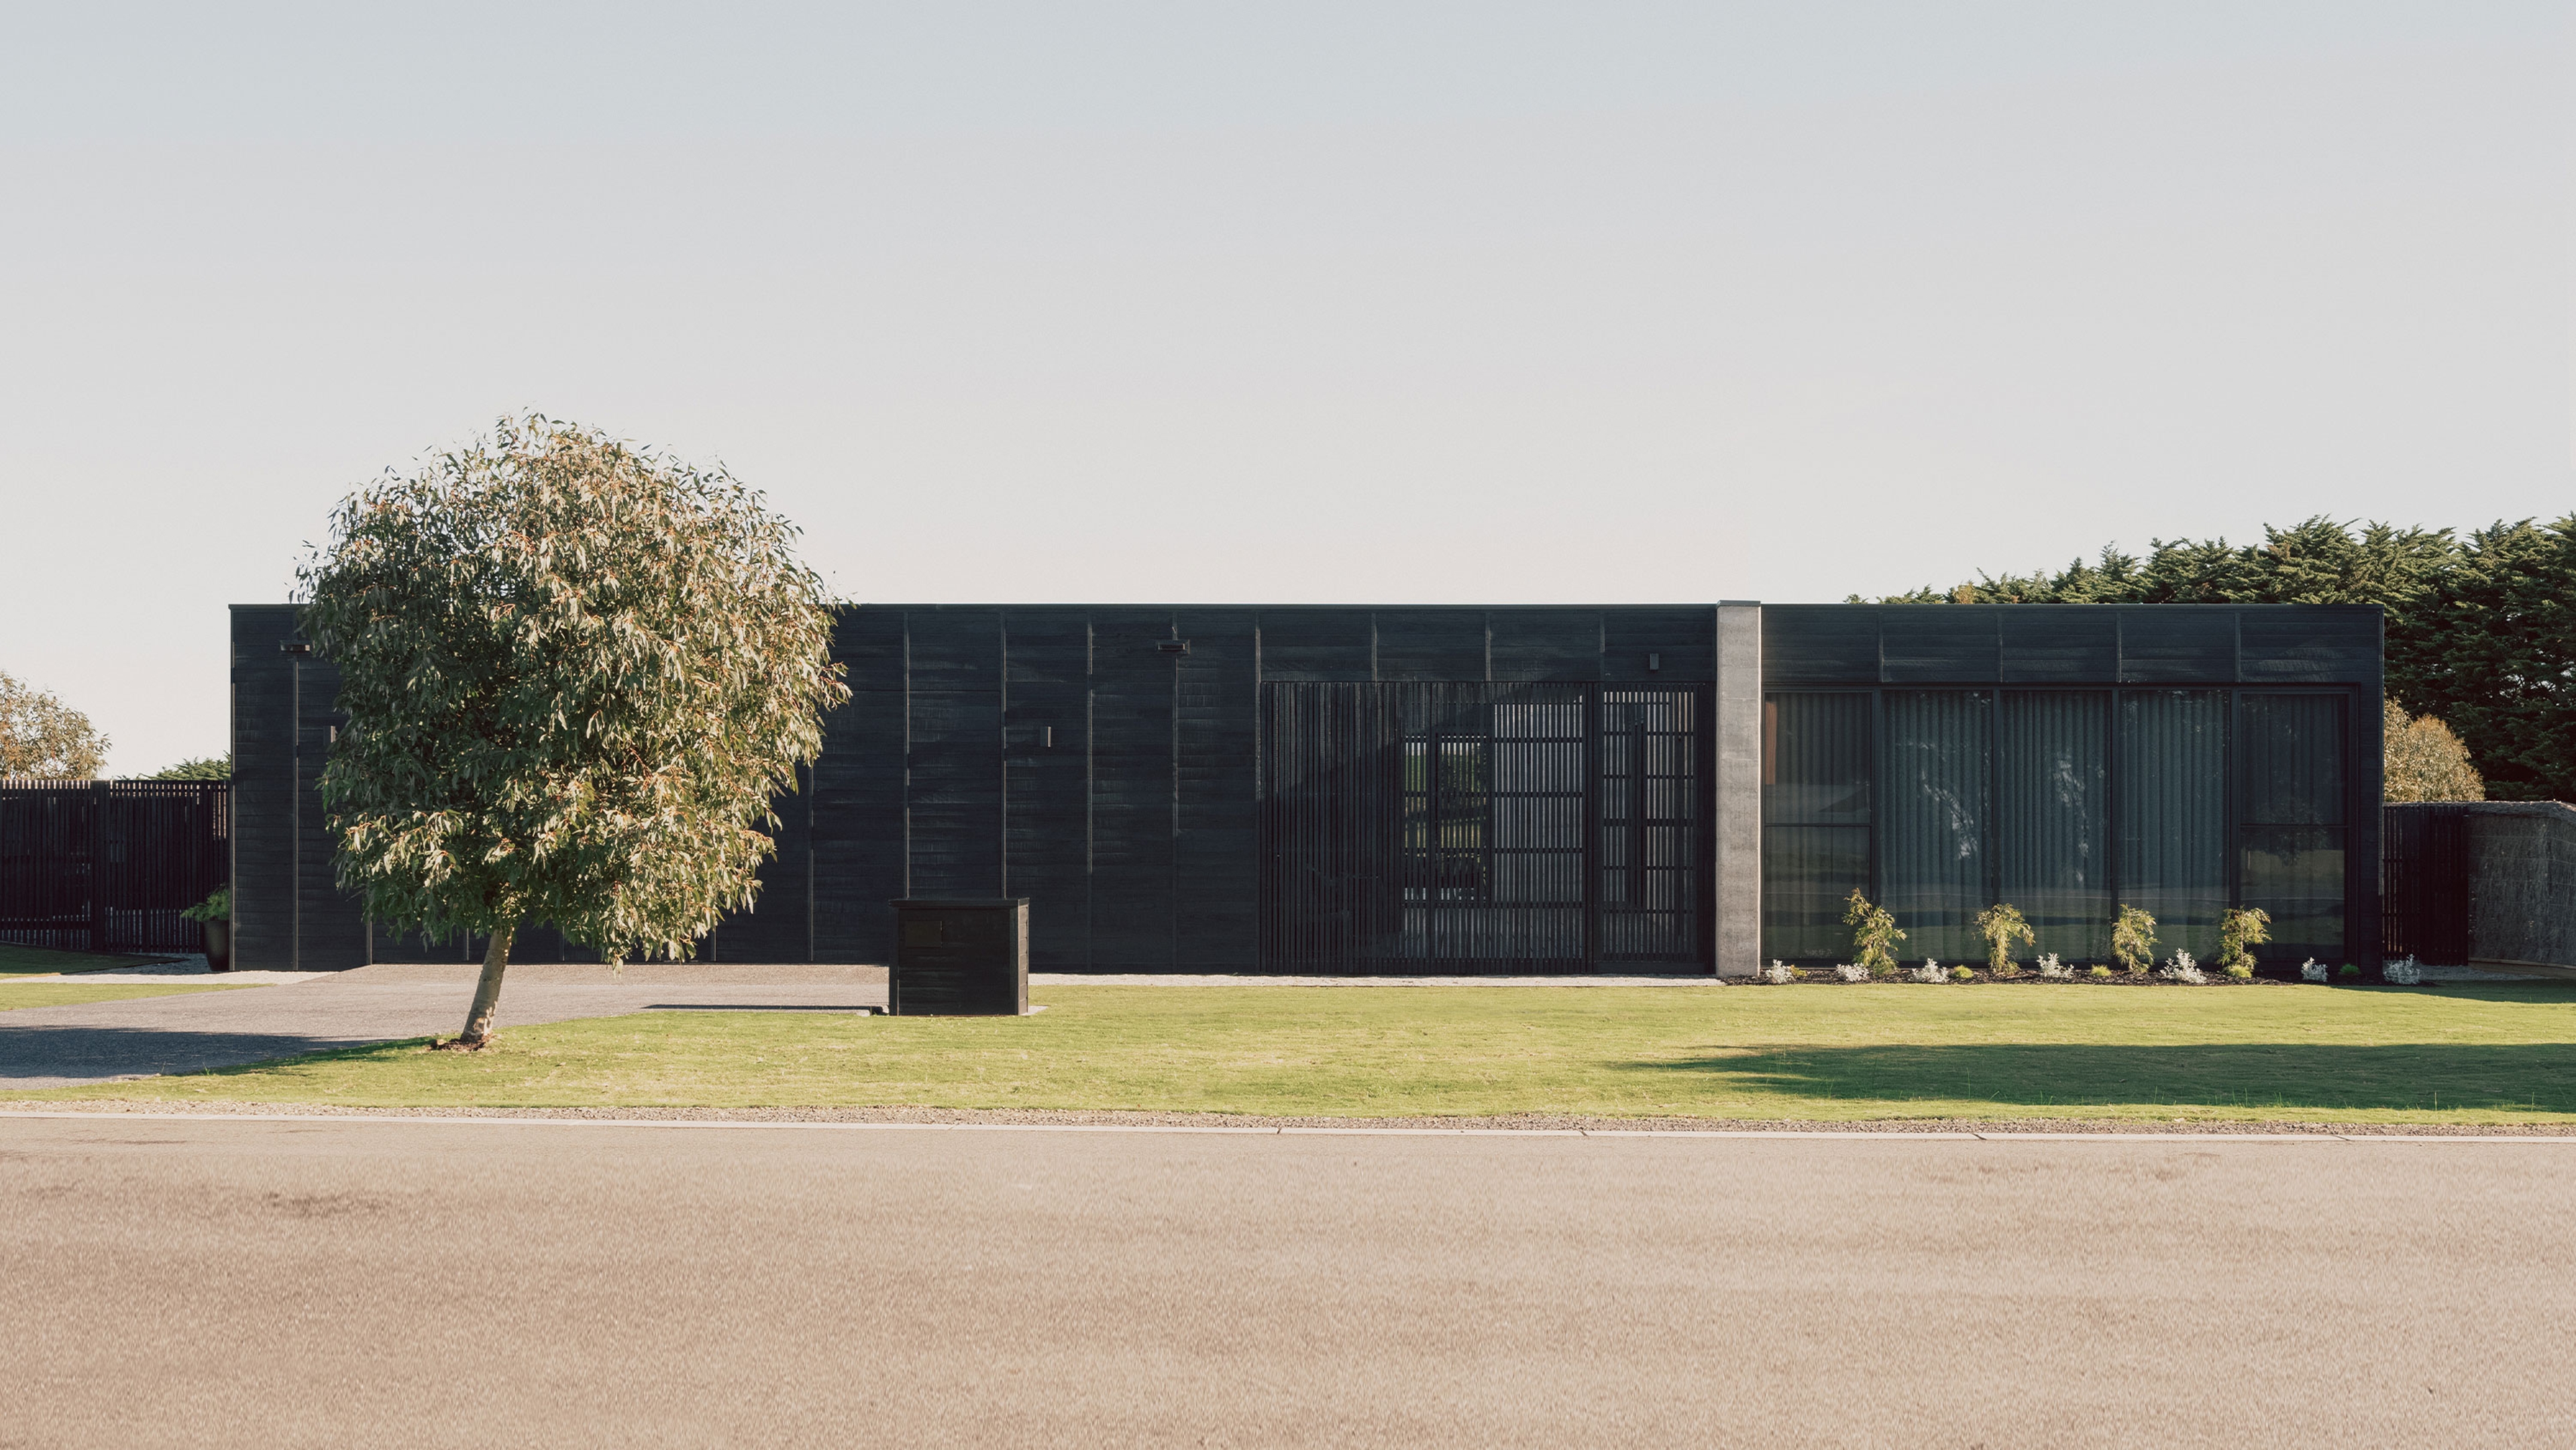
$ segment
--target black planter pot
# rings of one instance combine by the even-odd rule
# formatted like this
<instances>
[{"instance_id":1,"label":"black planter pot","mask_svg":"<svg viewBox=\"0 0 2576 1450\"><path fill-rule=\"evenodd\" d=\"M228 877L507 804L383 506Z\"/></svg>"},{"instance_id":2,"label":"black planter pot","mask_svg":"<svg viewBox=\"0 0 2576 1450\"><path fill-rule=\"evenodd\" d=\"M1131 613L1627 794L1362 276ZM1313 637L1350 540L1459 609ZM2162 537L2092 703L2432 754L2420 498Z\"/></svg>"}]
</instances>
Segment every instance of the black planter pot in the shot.
<instances>
[{"instance_id":1,"label":"black planter pot","mask_svg":"<svg viewBox=\"0 0 2576 1450\"><path fill-rule=\"evenodd\" d=\"M210 921L202 923L205 942L205 952L210 972L228 972L232 970L231 925L229 921Z\"/></svg>"}]
</instances>

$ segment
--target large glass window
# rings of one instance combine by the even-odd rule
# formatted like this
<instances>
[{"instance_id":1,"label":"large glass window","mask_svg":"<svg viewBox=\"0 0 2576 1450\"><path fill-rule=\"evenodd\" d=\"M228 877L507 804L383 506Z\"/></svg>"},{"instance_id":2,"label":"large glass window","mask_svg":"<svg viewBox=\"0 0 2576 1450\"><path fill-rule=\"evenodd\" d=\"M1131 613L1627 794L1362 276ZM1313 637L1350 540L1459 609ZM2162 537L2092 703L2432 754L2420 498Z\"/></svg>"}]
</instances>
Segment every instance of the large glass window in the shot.
<instances>
[{"instance_id":1,"label":"large glass window","mask_svg":"<svg viewBox=\"0 0 2576 1450\"><path fill-rule=\"evenodd\" d=\"M2345 873L2345 698L2339 694L2246 691L2238 698L2239 895L2246 906L2263 908L2272 918L2270 945L2263 954L2295 959L2313 954L2335 960L2342 953Z\"/></svg>"},{"instance_id":2,"label":"large glass window","mask_svg":"<svg viewBox=\"0 0 2576 1450\"><path fill-rule=\"evenodd\" d=\"M2215 957L2222 915L2231 902L2263 908L2273 919L2272 959L2342 958L2345 924L2352 704L2346 691L2150 688L1783 691L1767 697L1764 720L1765 956L1847 961L1851 938L1841 919L1847 895L1858 887L1897 915L1906 960L1982 958L1974 916L1996 900L2019 906L2038 936L2022 953L2054 952L2071 961L2106 961L2117 907L2134 904L2156 917L2159 958L2184 949L2206 961Z\"/></svg>"},{"instance_id":3,"label":"large glass window","mask_svg":"<svg viewBox=\"0 0 2576 1450\"><path fill-rule=\"evenodd\" d=\"M2118 895L2122 903L2141 907L2156 918L2159 956L2186 949L2205 961L2214 959L2219 919L2228 902L2226 848L2226 695L2219 691L2154 690L2125 692L2121 699L2117 747Z\"/></svg>"},{"instance_id":4,"label":"large glass window","mask_svg":"<svg viewBox=\"0 0 2576 1450\"><path fill-rule=\"evenodd\" d=\"M1845 900L1853 889L1868 890L1872 820L1872 697L1867 693L1779 693L1766 700L1764 720L1764 951L1769 957L1848 960L1850 933L1842 923Z\"/></svg>"},{"instance_id":5,"label":"large glass window","mask_svg":"<svg viewBox=\"0 0 2576 1450\"><path fill-rule=\"evenodd\" d=\"M1884 902L1908 936L1900 954L1954 962L1982 954L1973 919L1991 900L1986 849L1990 795L1992 696L1976 691L1892 691L1885 694L1886 773L1881 860Z\"/></svg>"},{"instance_id":6,"label":"large glass window","mask_svg":"<svg viewBox=\"0 0 2576 1450\"><path fill-rule=\"evenodd\" d=\"M1996 836L2000 900L2019 906L2035 931L2036 944L2016 949L2026 955L2052 951L2069 960L2100 960L2108 955L2108 926L2113 914L2108 863L2110 698L2107 691L2009 692L2000 699Z\"/></svg>"}]
</instances>

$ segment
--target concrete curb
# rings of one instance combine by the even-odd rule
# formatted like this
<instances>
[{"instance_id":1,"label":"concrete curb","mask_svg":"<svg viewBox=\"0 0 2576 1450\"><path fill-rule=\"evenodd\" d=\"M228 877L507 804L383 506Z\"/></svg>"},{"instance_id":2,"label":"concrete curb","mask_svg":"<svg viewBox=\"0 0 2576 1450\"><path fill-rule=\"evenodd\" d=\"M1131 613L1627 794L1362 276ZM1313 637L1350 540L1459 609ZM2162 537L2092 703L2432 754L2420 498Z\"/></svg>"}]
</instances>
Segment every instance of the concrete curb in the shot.
<instances>
[{"instance_id":1,"label":"concrete curb","mask_svg":"<svg viewBox=\"0 0 2576 1450\"><path fill-rule=\"evenodd\" d=\"M385 1123L453 1125L938 1132L1129 1133L1174 1135L1291 1136L1786 1139L1794 1140L2163 1143L2521 1143L2576 1144L2576 1135L2480 1134L2345 1134L1980 1132L1951 1130L1810 1131L1745 1129L1666 1129L1351 1127L1290 1126L749 1121L745 1120L266 1113L166 1113L108 1109L0 1110L0 1119L77 1120L105 1118L208 1122Z\"/></svg>"}]
</instances>

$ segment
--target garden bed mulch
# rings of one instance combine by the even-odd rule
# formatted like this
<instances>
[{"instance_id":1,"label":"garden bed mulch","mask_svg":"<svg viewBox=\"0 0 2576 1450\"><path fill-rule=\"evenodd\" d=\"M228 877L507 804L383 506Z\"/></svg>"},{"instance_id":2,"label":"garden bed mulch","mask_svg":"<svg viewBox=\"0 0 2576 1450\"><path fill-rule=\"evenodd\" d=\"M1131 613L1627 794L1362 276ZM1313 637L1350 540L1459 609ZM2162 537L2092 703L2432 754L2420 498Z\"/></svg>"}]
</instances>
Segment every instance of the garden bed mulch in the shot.
<instances>
[{"instance_id":1,"label":"garden bed mulch","mask_svg":"<svg viewBox=\"0 0 2576 1450\"><path fill-rule=\"evenodd\" d=\"M2182 988L2207 987L2240 987L2392 986L2374 976L2334 978L2325 983L2307 982L2299 978L2260 975L2247 979L2230 978L2215 970L2207 970L2205 983L2193 983L2146 974L2133 975L2117 969L2108 977L2091 977L2089 967L2068 978L2048 978L2027 967L2016 976L2003 977L1985 968L1974 968L1971 978L1952 978L1942 983L1922 983L1913 978L1909 966L1895 976L1876 978L1860 983L1846 983L1835 976L1830 968L1802 967L1803 976L1788 983L1733 979L1731 985L1777 986L1820 985L1836 986L1857 985L1968 986L1972 985L2103 986ZM2445 985L2443 981L2429 980L2413 985L2433 989ZM2551 985L2546 979L2521 979L2536 985Z\"/></svg>"},{"instance_id":2,"label":"garden bed mulch","mask_svg":"<svg viewBox=\"0 0 2576 1450\"><path fill-rule=\"evenodd\" d=\"M0 1100L0 1111L55 1115L289 1118L466 1118L601 1121L811 1124L874 1123L989 1127L1048 1126L1186 1128L1263 1130L1281 1128L1669 1133L1922 1134L2029 1135L2399 1137L2483 1137L2576 1138L2576 1124L2356 1123L2245 1120L1973 1119L1912 1118L1848 1121L1621 1118L1537 1115L1477 1117L1294 1117L1170 1112L850 1107L715 1108L660 1106L575 1108L399 1107L231 1102Z\"/></svg>"}]
</instances>

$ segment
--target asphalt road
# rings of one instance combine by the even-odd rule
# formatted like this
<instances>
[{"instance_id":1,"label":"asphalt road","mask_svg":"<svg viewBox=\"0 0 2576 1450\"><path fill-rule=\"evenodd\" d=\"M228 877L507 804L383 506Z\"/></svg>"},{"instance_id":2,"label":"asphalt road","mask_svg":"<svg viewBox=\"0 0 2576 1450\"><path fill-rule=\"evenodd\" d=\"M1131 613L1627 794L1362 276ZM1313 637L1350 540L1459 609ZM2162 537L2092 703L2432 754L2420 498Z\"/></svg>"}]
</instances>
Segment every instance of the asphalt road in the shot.
<instances>
[{"instance_id":1,"label":"asphalt road","mask_svg":"<svg viewBox=\"0 0 2576 1450\"><path fill-rule=\"evenodd\" d=\"M313 1052L461 1031L478 968L461 965L402 965L354 969L287 984L0 1012L0 1095L135 1076L206 1070ZM636 964L613 976L603 966L532 964L513 968L505 978L499 1015L500 1027L663 1009L846 1010L886 1003L883 968L789 965L719 967ZM101 973L94 980L106 983L153 979ZM191 984L224 980L202 975L184 979Z\"/></svg>"},{"instance_id":2,"label":"asphalt road","mask_svg":"<svg viewBox=\"0 0 2576 1450\"><path fill-rule=\"evenodd\" d=\"M2434 1143L1310 1136L356 1121L0 1118L0 1446L688 1445L2540 1445L2576 1440L2565 1326L2576 1321L2576 1145L2475 1139Z\"/></svg>"}]
</instances>

